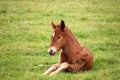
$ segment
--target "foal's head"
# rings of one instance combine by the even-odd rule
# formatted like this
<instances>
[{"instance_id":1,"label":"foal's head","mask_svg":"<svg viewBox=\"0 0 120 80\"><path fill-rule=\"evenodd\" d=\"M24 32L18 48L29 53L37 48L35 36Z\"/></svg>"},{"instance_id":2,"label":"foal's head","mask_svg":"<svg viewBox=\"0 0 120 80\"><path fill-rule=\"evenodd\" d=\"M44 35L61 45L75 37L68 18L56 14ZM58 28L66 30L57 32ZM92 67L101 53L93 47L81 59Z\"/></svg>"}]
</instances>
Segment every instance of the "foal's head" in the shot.
<instances>
[{"instance_id":1,"label":"foal's head","mask_svg":"<svg viewBox=\"0 0 120 80\"><path fill-rule=\"evenodd\" d=\"M52 22L51 23L52 26L54 30L51 37L51 42L50 46L48 50L48 53L51 55L55 55L55 53L61 49L62 49L63 45L64 47L65 41L65 35L64 30L65 32L64 28L65 30L65 24L63 20L60 21L62 22L58 25L57 25Z\"/></svg>"}]
</instances>

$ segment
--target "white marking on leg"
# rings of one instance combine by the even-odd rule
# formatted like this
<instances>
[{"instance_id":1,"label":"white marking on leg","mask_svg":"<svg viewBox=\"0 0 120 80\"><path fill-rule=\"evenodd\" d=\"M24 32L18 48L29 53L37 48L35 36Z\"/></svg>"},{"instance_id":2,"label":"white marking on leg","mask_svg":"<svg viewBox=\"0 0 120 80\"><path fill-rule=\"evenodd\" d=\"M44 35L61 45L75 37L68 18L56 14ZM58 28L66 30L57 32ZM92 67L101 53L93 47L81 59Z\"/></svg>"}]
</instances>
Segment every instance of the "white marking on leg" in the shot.
<instances>
[{"instance_id":1,"label":"white marking on leg","mask_svg":"<svg viewBox=\"0 0 120 80\"><path fill-rule=\"evenodd\" d=\"M49 74L58 68L60 64L58 63L56 64L55 64L49 68L46 72L43 73L43 75L48 75Z\"/></svg>"},{"instance_id":2,"label":"white marking on leg","mask_svg":"<svg viewBox=\"0 0 120 80\"><path fill-rule=\"evenodd\" d=\"M50 72L50 76L52 76L58 73L63 70L68 68L69 64L65 62L61 64L59 68L55 71L51 73Z\"/></svg>"}]
</instances>

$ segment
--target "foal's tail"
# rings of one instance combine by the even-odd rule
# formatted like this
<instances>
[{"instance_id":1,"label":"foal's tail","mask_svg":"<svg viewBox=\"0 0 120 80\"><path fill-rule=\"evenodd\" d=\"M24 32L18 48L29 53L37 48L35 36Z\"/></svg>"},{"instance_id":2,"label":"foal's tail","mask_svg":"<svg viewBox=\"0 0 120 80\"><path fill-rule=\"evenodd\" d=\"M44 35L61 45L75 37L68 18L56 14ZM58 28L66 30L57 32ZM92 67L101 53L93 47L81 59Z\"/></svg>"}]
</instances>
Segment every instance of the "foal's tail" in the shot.
<instances>
[{"instance_id":1,"label":"foal's tail","mask_svg":"<svg viewBox=\"0 0 120 80\"><path fill-rule=\"evenodd\" d=\"M92 68L93 64L93 61L89 61L88 63L84 65L83 70L87 70Z\"/></svg>"},{"instance_id":2,"label":"foal's tail","mask_svg":"<svg viewBox=\"0 0 120 80\"><path fill-rule=\"evenodd\" d=\"M83 66L82 70L87 70L92 68L93 64L93 56L91 56L90 60Z\"/></svg>"}]
</instances>

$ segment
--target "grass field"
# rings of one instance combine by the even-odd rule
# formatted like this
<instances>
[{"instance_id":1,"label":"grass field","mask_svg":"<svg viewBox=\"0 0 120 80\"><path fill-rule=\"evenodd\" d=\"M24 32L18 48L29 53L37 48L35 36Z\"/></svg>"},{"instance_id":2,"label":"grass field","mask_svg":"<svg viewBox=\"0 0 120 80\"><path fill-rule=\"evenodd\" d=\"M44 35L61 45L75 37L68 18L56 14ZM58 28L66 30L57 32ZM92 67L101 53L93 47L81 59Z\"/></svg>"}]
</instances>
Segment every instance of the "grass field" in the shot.
<instances>
[{"instance_id":1,"label":"grass field","mask_svg":"<svg viewBox=\"0 0 120 80\"><path fill-rule=\"evenodd\" d=\"M0 0L0 80L119 80L120 78L120 0ZM80 43L81 45L86 46L93 52L94 56L94 65L92 69L88 71L82 71L75 73L71 73L61 72L55 76L51 77L47 76L41 76L42 73L48 69L48 66L38 66L42 64L45 65L50 65L58 62L59 53L58 53L53 57L49 56L47 52L50 42L50 37L53 30L52 30L50 22L53 21L58 24L62 18L68 26L72 31Z\"/></svg>"}]
</instances>

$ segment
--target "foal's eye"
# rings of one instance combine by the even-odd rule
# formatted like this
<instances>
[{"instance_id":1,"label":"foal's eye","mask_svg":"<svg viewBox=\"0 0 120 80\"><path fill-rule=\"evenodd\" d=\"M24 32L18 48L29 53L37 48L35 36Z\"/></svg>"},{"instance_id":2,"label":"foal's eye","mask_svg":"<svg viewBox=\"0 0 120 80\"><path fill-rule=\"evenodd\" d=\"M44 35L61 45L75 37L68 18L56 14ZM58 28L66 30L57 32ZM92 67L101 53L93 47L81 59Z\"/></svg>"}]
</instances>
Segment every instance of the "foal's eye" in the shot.
<instances>
[{"instance_id":1,"label":"foal's eye","mask_svg":"<svg viewBox=\"0 0 120 80\"><path fill-rule=\"evenodd\" d=\"M60 36L56 39L60 39L62 37Z\"/></svg>"}]
</instances>

